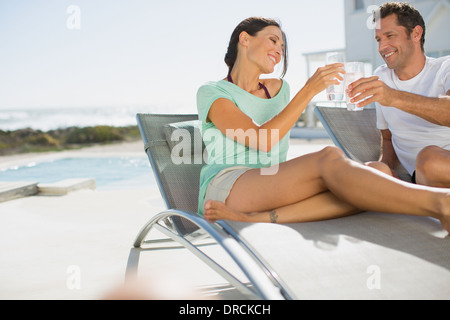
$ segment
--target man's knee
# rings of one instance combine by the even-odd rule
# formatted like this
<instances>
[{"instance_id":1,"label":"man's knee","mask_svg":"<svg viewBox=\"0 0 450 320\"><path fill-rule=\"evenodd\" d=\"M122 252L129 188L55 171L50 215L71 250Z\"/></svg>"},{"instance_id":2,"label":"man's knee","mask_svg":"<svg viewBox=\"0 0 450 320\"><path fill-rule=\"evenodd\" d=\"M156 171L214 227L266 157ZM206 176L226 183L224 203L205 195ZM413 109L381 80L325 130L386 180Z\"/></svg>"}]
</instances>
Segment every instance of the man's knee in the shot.
<instances>
[{"instance_id":1,"label":"man's knee","mask_svg":"<svg viewBox=\"0 0 450 320\"><path fill-rule=\"evenodd\" d=\"M389 166L384 163L377 161L373 161L371 162L366 162L365 165L369 167L373 168L380 171L384 173L392 176L393 175L392 171Z\"/></svg>"},{"instance_id":2,"label":"man's knee","mask_svg":"<svg viewBox=\"0 0 450 320\"><path fill-rule=\"evenodd\" d=\"M444 150L434 145L432 145L424 148L418 153L417 157L418 161L419 159L425 161L433 160L434 158L439 157L439 154Z\"/></svg>"},{"instance_id":3,"label":"man's knee","mask_svg":"<svg viewBox=\"0 0 450 320\"><path fill-rule=\"evenodd\" d=\"M416 160L416 172L419 172L423 174L427 175L427 173L431 173L434 171L435 167L439 161L439 153L441 149L439 147L435 146L427 146L418 153Z\"/></svg>"},{"instance_id":4,"label":"man's knee","mask_svg":"<svg viewBox=\"0 0 450 320\"><path fill-rule=\"evenodd\" d=\"M417 181L422 184L429 184L433 181L439 181L442 172L442 168L447 166L450 159L450 152L442 149L436 146L428 146L421 150L418 155L416 159L416 173Z\"/></svg>"}]
</instances>

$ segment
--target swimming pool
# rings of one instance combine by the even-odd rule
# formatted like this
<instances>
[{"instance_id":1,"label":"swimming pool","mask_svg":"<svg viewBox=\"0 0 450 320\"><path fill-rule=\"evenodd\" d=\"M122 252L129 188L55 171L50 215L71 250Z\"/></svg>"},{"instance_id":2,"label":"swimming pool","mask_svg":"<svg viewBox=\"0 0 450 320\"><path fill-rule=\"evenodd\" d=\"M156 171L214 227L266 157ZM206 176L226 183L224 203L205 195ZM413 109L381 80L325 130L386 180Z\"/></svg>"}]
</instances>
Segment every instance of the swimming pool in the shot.
<instances>
[{"instance_id":1,"label":"swimming pool","mask_svg":"<svg viewBox=\"0 0 450 320\"><path fill-rule=\"evenodd\" d=\"M156 186L156 184L148 159L144 157L116 157L110 158L99 157L95 158L65 158L56 160L37 163L31 163L25 166L3 170L0 170L0 181L26 181L44 183L50 183L71 178L95 178L97 189L106 189L139 188L152 186Z\"/></svg>"}]
</instances>

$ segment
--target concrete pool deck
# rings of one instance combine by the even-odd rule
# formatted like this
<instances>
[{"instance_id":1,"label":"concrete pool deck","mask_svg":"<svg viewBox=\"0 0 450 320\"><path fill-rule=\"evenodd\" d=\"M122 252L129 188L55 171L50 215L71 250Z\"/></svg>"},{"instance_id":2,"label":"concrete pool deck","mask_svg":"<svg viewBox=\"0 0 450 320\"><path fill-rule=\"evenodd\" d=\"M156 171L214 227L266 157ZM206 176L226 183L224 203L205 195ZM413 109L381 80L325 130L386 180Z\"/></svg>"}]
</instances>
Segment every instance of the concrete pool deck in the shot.
<instances>
[{"instance_id":1,"label":"concrete pool deck","mask_svg":"<svg viewBox=\"0 0 450 320\"><path fill-rule=\"evenodd\" d=\"M157 187L143 185L142 187L130 189L99 190L83 189L60 196L50 196L36 195L0 203L0 263L2 267L0 273L0 299L47 299L51 300L60 299L101 299L117 292L124 282L128 259L133 242L140 229L151 217L165 208ZM246 299L241 294L229 286L227 282L184 248L141 253L138 274L141 286L149 291L163 283L166 292L159 290L159 298L165 299L191 297L227 299ZM136 142L92 147L79 150L52 153L19 155L0 158L0 168L24 165L30 162L46 161L71 157L145 156L141 141ZM290 157L319 150L332 143L328 140L313 140L291 139ZM219 249L211 247L212 251Z\"/></svg>"}]
</instances>

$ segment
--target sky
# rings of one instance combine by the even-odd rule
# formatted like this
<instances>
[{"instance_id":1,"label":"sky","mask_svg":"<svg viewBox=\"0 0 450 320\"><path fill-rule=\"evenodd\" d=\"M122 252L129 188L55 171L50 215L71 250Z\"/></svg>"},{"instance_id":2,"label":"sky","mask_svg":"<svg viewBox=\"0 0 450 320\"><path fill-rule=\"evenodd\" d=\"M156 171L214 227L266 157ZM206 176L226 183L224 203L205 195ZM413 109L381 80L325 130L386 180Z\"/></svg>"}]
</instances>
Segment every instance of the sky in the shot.
<instances>
[{"instance_id":1,"label":"sky","mask_svg":"<svg viewBox=\"0 0 450 320\"><path fill-rule=\"evenodd\" d=\"M253 16L262 16L279 20L288 37L289 69L285 78L291 86L291 94L302 87L306 80L306 68L303 53L339 49L345 48L344 21L344 0L271 0L230 0L224 1L204 0L0 0L0 109L13 109L55 107L102 107L126 105L140 105L185 106L187 112L195 111L195 96L198 88L205 82L224 78L228 70L223 60L230 36L236 25L244 19Z\"/></svg>"}]
</instances>

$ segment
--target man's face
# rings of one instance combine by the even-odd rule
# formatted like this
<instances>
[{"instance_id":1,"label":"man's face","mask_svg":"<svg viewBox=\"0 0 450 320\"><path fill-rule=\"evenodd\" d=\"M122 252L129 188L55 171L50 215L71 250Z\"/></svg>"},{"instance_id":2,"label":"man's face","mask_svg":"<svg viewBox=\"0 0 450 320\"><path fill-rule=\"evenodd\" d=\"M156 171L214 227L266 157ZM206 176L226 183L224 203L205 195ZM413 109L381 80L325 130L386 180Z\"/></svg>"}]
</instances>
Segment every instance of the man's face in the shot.
<instances>
[{"instance_id":1,"label":"man's face","mask_svg":"<svg viewBox=\"0 0 450 320\"><path fill-rule=\"evenodd\" d=\"M396 14L392 14L380 20L380 28L376 30L376 34L375 38L378 43L378 51L390 69L399 70L407 66L417 47L405 27L398 25Z\"/></svg>"}]
</instances>

